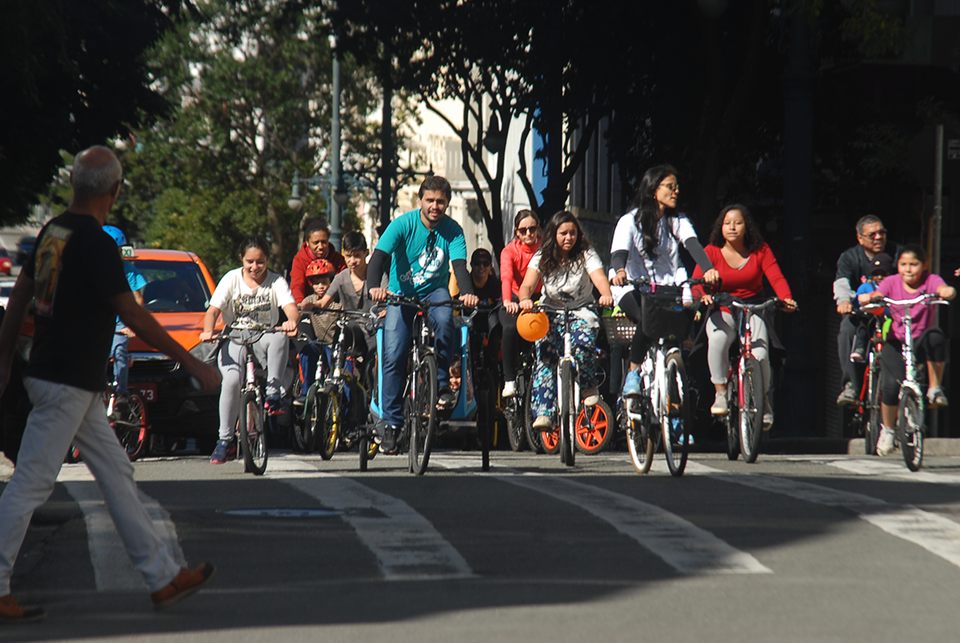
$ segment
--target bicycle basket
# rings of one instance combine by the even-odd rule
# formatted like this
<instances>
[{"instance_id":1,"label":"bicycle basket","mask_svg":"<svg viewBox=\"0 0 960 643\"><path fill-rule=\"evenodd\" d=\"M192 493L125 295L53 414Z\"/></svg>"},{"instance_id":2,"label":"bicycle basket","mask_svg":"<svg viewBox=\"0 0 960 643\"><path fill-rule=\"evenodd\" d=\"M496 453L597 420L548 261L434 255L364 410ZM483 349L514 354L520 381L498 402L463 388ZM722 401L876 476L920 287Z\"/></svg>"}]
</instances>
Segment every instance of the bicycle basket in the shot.
<instances>
[{"instance_id":1,"label":"bicycle basket","mask_svg":"<svg viewBox=\"0 0 960 643\"><path fill-rule=\"evenodd\" d=\"M644 334L653 339L667 339L671 338L682 340L689 336L693 318L692 312L684 309L681 297L681 289L677 287L658 286L654 293L643 293L641 305L642 313L642 325Z\"/></svg>"},{"instance_id":2,"label":"bicycle basket","mask_svg":"<svg viewBox=\"0 0 960 643\"><path fill-rule=\"evenodd\" d=\"M624 315L619 315L615 316L602 316L601 319L608 342L612 346L627 346L631 344L636 328L636 324Z\"/></svg>"}]
</instances>

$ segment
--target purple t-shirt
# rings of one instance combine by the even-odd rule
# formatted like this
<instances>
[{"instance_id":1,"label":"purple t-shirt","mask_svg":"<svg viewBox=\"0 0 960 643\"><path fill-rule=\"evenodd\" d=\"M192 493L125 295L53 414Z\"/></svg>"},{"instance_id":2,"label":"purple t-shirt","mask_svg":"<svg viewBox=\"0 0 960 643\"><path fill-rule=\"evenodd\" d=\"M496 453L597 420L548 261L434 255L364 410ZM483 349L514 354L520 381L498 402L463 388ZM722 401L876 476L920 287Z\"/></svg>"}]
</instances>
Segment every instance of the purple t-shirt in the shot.
<instances>
[{"instance_id":1,"label":"purple t-shirt","mask_svg":"<svg viewBox=\"0 0 960 643\"><path fill-rule=\"evenodd\" d=\"M877 288L877 292L881 293L886 297L897 300L911 299L925 293L935 293L938 287L946 283L939 275L924 273L923 279L919 287L913 292L907 290L901 277L895 274L885 278ZM910 307L912 319L912 335L915 340L931 325L935 310L933 306L922 304L917 304ZM905 306L888 306L892 319L892 327L895 337L902 342L905 336L903 320Z\"/></svg>"}]
</instances>

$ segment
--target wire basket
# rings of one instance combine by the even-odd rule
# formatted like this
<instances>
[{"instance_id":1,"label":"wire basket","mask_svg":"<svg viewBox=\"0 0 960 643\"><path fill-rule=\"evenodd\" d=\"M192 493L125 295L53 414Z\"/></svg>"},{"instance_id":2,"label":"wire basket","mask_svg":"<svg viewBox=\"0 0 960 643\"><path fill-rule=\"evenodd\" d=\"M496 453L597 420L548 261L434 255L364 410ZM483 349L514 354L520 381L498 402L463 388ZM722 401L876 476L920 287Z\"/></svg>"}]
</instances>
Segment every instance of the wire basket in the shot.
<instances>
[{"instance_id":1,"label":"wire basket","mask_svg":"<svg viewBox=\"0 0 960 643\"><path fill-rule=\"evenodd\" d=\"M608 342L612 346L627 346L631 344L637 325L627 317L623 315L616 316L602 316L601 319Z\"/></svg>"}]
</instances>

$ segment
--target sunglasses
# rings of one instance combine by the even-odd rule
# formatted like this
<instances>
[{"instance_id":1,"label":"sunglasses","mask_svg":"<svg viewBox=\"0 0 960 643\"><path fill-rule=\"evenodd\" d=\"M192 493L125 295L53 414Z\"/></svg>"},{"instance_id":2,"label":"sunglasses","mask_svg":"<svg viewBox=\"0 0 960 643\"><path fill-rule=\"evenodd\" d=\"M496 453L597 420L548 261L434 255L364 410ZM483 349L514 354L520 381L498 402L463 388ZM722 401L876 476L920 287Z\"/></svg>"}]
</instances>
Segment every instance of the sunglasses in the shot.
<instances>
[{"instance_id":1,"label":"sunglasses","mask_svg":"<svg viewBox=\"0 0 960 643\"><path fill-rule=\"evenodd\" d=\"M489 267L493 264L492 263L491 261L478 261L473 264L476 267L484 268Z\"/></svg>"},{"instance_id":2,"label":"sunglasses","mask_svg":"<svg viewBox=\"0 0 960 643\"><path fill-rule=\"evenodd\" d=\"M674 192L679 191L680 187L679 184L662 184L658 187L662 187L666 189L670 192Z\"/></svg>"},{"instance_id":3,"label":"sunglasses","mask_svg":"<svg viewBox=\"0 0 960 643\"><path fill-rule=\"evenodd\" d=\"M526 227L518 227L517 230L518 235L535 234L538 229L538 225Z\"/></svg>"},{"instance_id":4,"label":"sunglasses","mask_svg":"<svg viewBox=\"0 0 960 643\"><path fill-rule=\"evenodd\" d=\"M861 237L866 238L881 238L887 235L887 230L880 230L869 234L860 234Z\"/></svg>"}]
</instances>

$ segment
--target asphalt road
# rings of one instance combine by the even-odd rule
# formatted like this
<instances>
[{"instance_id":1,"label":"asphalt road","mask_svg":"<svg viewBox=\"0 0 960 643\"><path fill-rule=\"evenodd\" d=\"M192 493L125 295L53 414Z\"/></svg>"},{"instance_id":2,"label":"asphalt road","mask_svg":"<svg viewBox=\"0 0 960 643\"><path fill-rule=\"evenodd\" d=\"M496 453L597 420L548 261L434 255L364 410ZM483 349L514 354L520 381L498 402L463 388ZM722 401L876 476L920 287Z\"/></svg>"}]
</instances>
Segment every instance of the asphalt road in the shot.
<instances>
[{"instance_id":1,"label":"asphalt road","mask_svg":"<svg viewBox=\"0 0 960 643\"><path fill-rule=\"evenodd\" d=\"M209 559L220 568L209 588L165 612L153 613L145 588L126 560L84 465L65 465L51 500L36 513L15 574L13 591L25 601L45 604L50 618L36 625L0 626L0 641L98 640L125 641L546 641L845 641L955 640L960 624L960 457L932 457L920 474L909 474L900 459L856 456L762 456L754 466L709 453L693 455L684 478L671 478L660 457L650 475L635 475L625 452L579 458L571 471L555 457L494 452L492 472L482 473L476 452L437 452L425 477L408 475L405 458L378 456L363 475L356 470L357 454L337 453L331 462L290 453L274 453L264 478L244 474L238 462L215 467L197 455L137 462L136 477L154 516L180 554L192 564Z\"/></svg>"}]
</instances>

